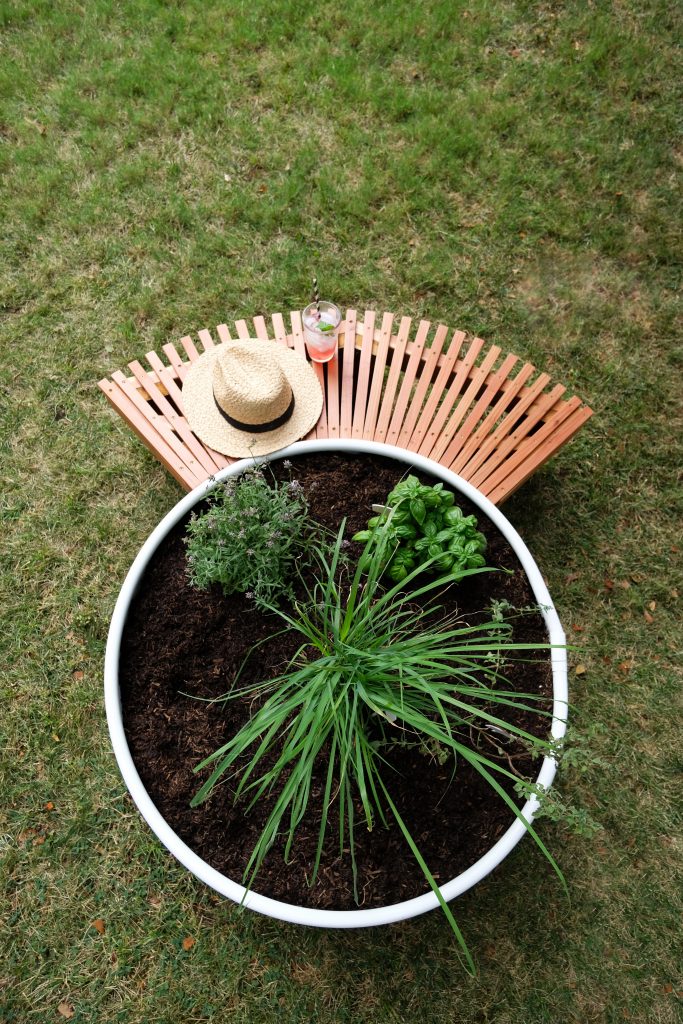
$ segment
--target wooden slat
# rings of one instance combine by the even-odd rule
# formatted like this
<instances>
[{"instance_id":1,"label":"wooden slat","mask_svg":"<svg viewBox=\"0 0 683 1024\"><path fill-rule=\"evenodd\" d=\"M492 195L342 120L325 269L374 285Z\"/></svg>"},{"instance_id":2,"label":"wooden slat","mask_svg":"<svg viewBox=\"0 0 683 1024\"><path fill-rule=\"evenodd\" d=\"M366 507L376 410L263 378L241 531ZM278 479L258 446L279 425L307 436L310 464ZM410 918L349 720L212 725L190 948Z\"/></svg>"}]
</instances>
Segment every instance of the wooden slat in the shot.
<instances>
[{"instance_id":1,"label":"wooden slat","mask_svg":"<svg viewBox=\"0 0 683 1024\"><path fill-rule=\"evenodd\" d=\"M575 397L568 401L559 403L549 420L542 426L531 434L526 428L524 432L524 437L493 472L482 479L481 486L483 493L489 493L504 481L509 482L514 471L532 456L536 457L540 448L553 432L567 419L570 414L578 409L581 401Z\"/></svg>"},{"instance_id":2,"label":"wooden slat","mask_svg":"<svg viewBox=\"0 0 683 1024\"><path fill-rule=\"evenodd\" d=\"M288 345L287 333L286 331L282 314L278 313L273 313L272 316L273 329L275 340L280 344L286 346Z\"/></svg>"},{"instance_id":3,"label":"wooden slat","mask_svg":"<svg viewBox=\"0 0 683 1024\"><path fill-rule=\"evenodd\" d=\"M215 347L215 344L210 332L208 329L202 329L198 331L198 336L202 344L205 351L209 351Z\"/></svg>"},{"instance_id":4,"label":"wooden slat","mask_svg":"<svg viewBox=\"0 0 683 1024\"><path fill-rule=\"evenodd\" d=\"M146 354L146 358L166 388L169 396L173 401L181 416L185 416L182 391L178 385L171 369L165 366L155 352L151 351ZM207 445L201 443L219 468L223 468L235 461L216 451ZM195 434L191 435L196 438Z\"/></svg>"},{"instance_id":5,"label":"wooden slat","mask_svg":"<svg viewBox=\"0 0 683 1024\"><path fill-rule=\"evenodd\" d=\"M481 448L487 435L493 432L500 418L508 408L523 386L535 371L534 365L526 363L504 389L500 398L487 413L486 417L474 433L450 467L455 473L460 473L467 467L477 468L470 461Z\"/></svg>"},{"instance_id":6,"label":"wooden slat","mask_svg":"<svg viewBox=\"0 0 683 1024\"><path fill-rule=\"evenodd\" d=\"M365 417L374 342L375 318L375 311L367 310L364 316L364 323L356 383L354 403L352 429L351 436L356 439L362 438Z\"/></svg>"},{"instance_id":7,"label":"wooden slat","mask_svg":"<svg viewBox=\"0 0 683 1024\"><path fill-rule=\"evenodd\" d=\"M138 381L145 389L161 414L168 423L169 427L178 435L183 443L209 476L214 474L220 467L209 454L199 440L193 433L183 415L177 412L170 402L161 392L156 383L138 361L132 361L128 366Z\"/></svg>"},{"instance_id":8,"label":"wooden slat","mask_svg":"<svg viewBox=\"0 0 683 1024\"><path fill-rule=\"evenodd\" d=\"M149 351L145 357L150 365L165 388L169 397L174 403L180 414L184 416L184 409L182 397L182 392L179 386L177 376L173 370L165 365L155 351Z\"/></svg>"},{"instance_id":9,"label":"wooden slat","mask_svg":"<svg viewBox=\"0 0 683 1024\"><path fill-rule=\"evenodd\" d=\"M543 442L536 447L530 455L517 466L506 466L506 471L498 484L491 489L488 489L488 480L485 484L487 496L496 504L505 500L516 490L542 465L549 460L556 451L575 435L592 414L592 410L584 406L575 409L561 424L554 424ZM581 402L577 397L576 402Z\"/></svg>"},{"instance_id":10,"label":"wooden slat","mask_svg":"<svg viewBox=\"0 0 683 1024\"><path fill-rule=\"evenodd\" d=\"M491 371L501 352L500 347L492 346L486 354L482 363L472 370L469 383L456 407L432 450L432 457L440 461L458 428L476 397L487 375Z\"/></svg>"},{"instance_id":11,"label":"wooden slat","mask_svg":"<svg viewBox=\"0 0 683 1024\"><path fill-rule=\"evenodd\" d=\"M268 334L264 317L261 314L253 318L254 329L256 337L261 340L270 340Z\"/></svg>"},{"instance_id":12,"label":"wooden slat","mask_svg":"<svg viewBox=\"0 0 683 1024\"><path fill-rule=\"evenodd\" d=\"M548 374L540 374L536 381L523 391L517 401L477 450L470 458L466 466L467 478L471 480L476 469L484 463L496 449L512 432L525 413L543 391L550 381ZM519 391L518 385L521 374L513 381L513 387L506 392L508 398L514 397Z\"/></svg>"},{"instance_id":13,"label":"wooden slat","mask_svg":"<svg viewBox=\"0 0 683 1024\"><path fill-rule=\"evenodd\" d=\"M146 415L140 412L128 395L114 379L105 378L99 381L98 385L111 405L139 439L185 489L190 490L199 482L182 459L178 458L173 450L153 427Z\"/></svg>"},{"instance_id":14,"label":"wooden slat","mask_svg":"<svg viewBox=\"0 0 683 1024\"><path fill-rule=\"evenodd\" d=\"M467 440L474 431L485 411L489 406L495 395L499 392L503 382L509 375L514 366L519 361L515 355L508 355L504 360L499 369L489 377L483 392L466 418L440 459L443 464L451 465Z\"/></svg>"},{"instance_id":15,"label":"wooden slat","mask_svg":"<svg viewBox=\"0 0 683 1024\"><path fill-rule=\"evenodd\" d=\"M393 412L395 396L397 392L412 321L409 317L402 317L397 337L391 341L393 349L389 373L382 397L382 401L374 437L377 442L385 442Z\"/></svg>"},{"instance_id":16,"label":"wooden slat","mask_svg":"<svg viewBox=\"0 0 683 1024\"><path fill-rule=\"evenodd\" d=\"M224 343L232 340L229 330L226 324L219 324L216 329L220 342Z\"/></svg>"},{"instance_id":17,"label":"wooden slat","mask_svg":"<svg viewBox=\"0 0 683 1024\"><path fill-rule=\"evenodd\" d=\"M394 314L386 311L383 316L379 343L375 357L367 409L364 421L363 432L363 438L369 440L374 438L381 397L384 386L385 371L389 350Z\"/></svg>"},{"instance_id":18,"label":"wooden slat","mask_svg":"<svg viewBox=\"0 0 683 1024\"><path fill-rule=\"evenodd\" d=\"M183 381L186 373L189 368L189 363L184 362L172 343L168 343L163 345L163 350L181 382Z\"/></svg>"},{"instance_id":19,"label":"wooden slat","mask_svg":"<svg viewBox=\"0 0 683 1024\"><path fill-rule=\"evenodd\" d=\"M404 420L397 441L398 446L417 451L419 447L419 441L416 445L410 442L432 381L432 377L443 348L449 329L444 325L438 325L432 344L423 351L423 363L412 399L404 416Z\"/></svg>"},{"instance_id":20,"label":"wooden slat","mask_svg":"<svg viewBox=\"0 0 683 1024\"><path fill-rule=\"evenodd\" d=\"M423 354L426 339L432 323L422 320L419 324L415 339L412 343L408 343L406 350L409 355L408 364L406 368L387 433L387 442L396 446L403 423L403 419L410 400L412 390Z\"/></svg>"},{"instance_id":21,"label":"wooden slat","mask_svg":"<svg viewBox=\"0 0 683 1024\"><path fill-rule=\"evenodd\" d=\"M292 331L293 349L306 359L305 340L304 342L302 317L300 311L291 311L290 316L292 327ZM325 395L323 373L322 368L318 367L316 371L318 378L321 383L323 394L323 410L321 414L321 418L324 422L320 429L325 432L324 423L326 419L325 404ZM316 424L304 439L307 440L315 439L318 435L318 427ZM327 436L323 432L321 436Z\"/></svg>"},{"instance_id":22,"label":"wooden slat","mask_svg":"<svg viewBox=\"0 0 683 1024\"><path fill-rule=\"evenodd\" d=\"M535 403L533 414L530 409L515 429L498 444L490 456L470 479L474 486L478 486L489 478L512 452L517 449L525 437L540 424L543 416L551 410L559 401L566 390L564 386L558 385L547 394L542 396L539 402Z\"/></svg>"},{"instance_id":23,"label":"wooden slat","mask_svg":"<svg viewBox=\"0 0 683 1024\"><path fill-rule=\"evenodd\" d=\"M192 338L188 335L181 337L180 342L188 356L191 363L198 358L199 354Z\"/></svg>"},{"instance_id":24,"label":"wooden slat","mask_svg":"<svg viewBox=\"0 0 683 1024\"><path fill-rule=\"evenodd\" d=\"M252 336L245 320L241 319L236 321L235 322L235 327L239 340L249 340Z\"/></svg>"},{"instance_id":25,"label":"wooden slat","mask_svg":"<svg viewBox=\"0 0 683 1024\"><path fill-rule=\"evenodd\" d=\"M429 394L428 399L411 436L411 450L418 451L426 433L433 419L452 373L466 333L459 331L455 331L444 356L439 356L437 363L440 367L439 372Z\"/></svg>"},{"instance_id":26,"label":"wooden slat","mask_svg":"<svg viewBox=\"0 0 683 1024\"><path fill-rule=\"evenodd\" d=\"M356 352L356 333L357 329L356 316L356 311L348 309L346 321L347 325L344 337L342 373L340 404L340 438L347 438L351 436L353 417L354 375Z\"/></svg>"},{"instance_id":27,"label":"wooden slat","mask_svg":"<svg viewBox=\"0 0 683 1024\"><path fill-rule=\"evenodd\" d=\"M326 376L327 387L326 395L328 437L333 438L338 438L340 421L339 386L339 344L333 358L327 363Z\"/></svg>"},{"instance_id":28,"label":"wooden slat","mask_svg":"<svg viewBox=\"0 0 683 1024\"><path fill-rule=\"evenodd\" d=\"M169 448L174 455L176 464L184 465L184 477L193 487L206 478L206 472L179 440L163 416L156 413L149 402L145 401L140 395L133 381L127 378L119 370L112 374L112 380L119 385L120 390L129 398L140 416L135 418L138 435L153 449L160 446L160 438L163 443L162 447L166 452Z\"/></svg>"},{"instance_id":29,"label":"wooden slat","mask_svg":"<svg viewBox=\"0 0 683 1024\"><path fill-rule=\"evenodd\" d=\"M419 448L419 453L424 455L429 456L437 443L459 396L478 357L484 344L481 339L475 338L471 343L464 357L458 366L456 362L456 371L452 382L448 388L437 413Z\"/></svg>"},{"instance_id":30,"label":"wooden slat","mask_svg":"<svg viewBox=\"0 0 683 1024\"><path fill-rule=\"evenodd\" d=\"M328 437L327 413L325 381L325 370L323 364L312 362L311 363L319 382L323 398L323 404L321 413L313 432L312 435L319 439L324 439Z\"/></svg>"},{"instance_id":31,"label":"wooden slat","mask_svg":"<svg viewBox=\"0 0 683 1024\"><path fill-rule=\"evenodd\" d=\"M292 329L293 349L306 359L306 354L305 343L303 333L303 327L301 311L292 311L290 314Z\"/></svg>"}]
</instances>

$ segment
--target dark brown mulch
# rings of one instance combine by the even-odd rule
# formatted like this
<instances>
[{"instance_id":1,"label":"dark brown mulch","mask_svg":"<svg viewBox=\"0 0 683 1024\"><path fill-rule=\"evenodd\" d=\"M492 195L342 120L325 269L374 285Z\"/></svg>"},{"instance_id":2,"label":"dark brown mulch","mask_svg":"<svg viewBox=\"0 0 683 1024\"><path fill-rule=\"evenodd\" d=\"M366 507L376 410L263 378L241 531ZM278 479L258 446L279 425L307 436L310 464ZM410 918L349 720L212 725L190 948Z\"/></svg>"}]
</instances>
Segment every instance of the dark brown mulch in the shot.
<instances>
[{"instance_id":1,"label":"dark brown mulch","mask_svg":"<svg viewBox=\"0 0 683 1024\"><path fill-rule=\"evenodd\" d=\"M191 810L188 804L201 783L192 768L238 730L250 713L250 705L240 700L215 705L195 698L215 698L229 690L235 673L253 644L276 631L279 620L262 614L243 596L224 597L218 586L204 593L190 587L186 575L182 523L157 549L136 596L124 630L120 668L124 722L131 753L142 780L159 811L185 843L217 870L239 881L272 804L264 799L247 817L233 801L234 783L220 785L205 805ZM386 753L392 767L384 775L394 800L438 883L446 882L476 861L512 823L512 812L471 767L461 760L452 780L452 762L443 766L416 750L395 747ZM373 503L380 503L408 467L385 458L318 453L296 458L291 472L274 463L274 473L283 480L291 474L303 484L313 517L336 532L343 517L348 517L347 536L364 527ZM300 826L289 865L284 862L283 845L277 843L269 853L253 888L272 898L313 908L355 909L350 858L340 855L334 810L331 815L321 874L312 888L306 883L316 850L318 819L312 809ZM355 838L361 906L374 907L412 898L429 888L397 827L366 829L359 818ZM470 622L495 599L523 609L535 603L528 581L508 543L484 516L462 499L458 501L466 514L474 511L488 540L487 564L514 571L511 575L490 572L464 581L443 597L445 610L457 609ZM547 652L542 651L535 662L514 664L507 672L508 681L517 691L550 697L552 685ZM295 650L290 634L260 647L240 681L244 683L278 673ZM515 641L546 644L547 633L542 616L535 611L516 620ZM549 718L527 713L509 713L508 719L539 736L547 735ZM517 748L514 763L517 770L532 778L539 766ZM312 790L311 808L323 792L326 764L322 764ZM488 755L496 757L494 737L480 741Z\"/></svg>"}]
</instances>

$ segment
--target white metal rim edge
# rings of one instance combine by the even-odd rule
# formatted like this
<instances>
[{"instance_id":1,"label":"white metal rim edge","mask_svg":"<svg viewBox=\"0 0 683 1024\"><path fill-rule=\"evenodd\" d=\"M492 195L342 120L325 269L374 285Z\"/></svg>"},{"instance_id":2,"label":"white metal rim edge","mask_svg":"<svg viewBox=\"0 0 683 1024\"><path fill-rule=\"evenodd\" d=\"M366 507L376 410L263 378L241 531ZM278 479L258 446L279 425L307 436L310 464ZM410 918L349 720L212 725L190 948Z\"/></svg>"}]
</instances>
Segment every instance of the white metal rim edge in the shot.
<instances>
[{"instance_id":1,"label":"white metal rim edge","mask_svg":"<svg viewBox=\"0 0 683 1024\"><path fill-rule=\"evenodd\" d=\"M202 881L224 896L261 914L292 923L323 928L353 928L383 925L411 918L438 907L437 897L431 891L413 899L379 908L344 911L312 909L284 903L250 891L210 866L192 851L171 829L149 797L133 762L123 728L118 676L119 652L123 629L129 605L149 560L163 538L180 519L221 480L240 473L254 463L319 451L358 452L390 457L436 476L459 491L487 515L513 547L526 573L545 620L552 646L553 704L552 736L559 741L566 732L568 705L567 659L564 632L543 578L530 552L517 532L498 508L468 482L432 460L393 446L371 441L322 440L298 442L264 458L239 460L183 497L151 533L136 557L124 581L113 612L106 649L104 674L106 714L111 740L119 769L138 810L159 839L176 858ZM476 884L497 867L526 833L526 828L516 817L508 829L489 851L469 868L441 887L442 897L449 902ZM555 759L545 756L536 783L546 789L552 784L556 770ZM521 808L525 819L531 823L539 802L534 796Z\"/></svg>"}]
</instances>

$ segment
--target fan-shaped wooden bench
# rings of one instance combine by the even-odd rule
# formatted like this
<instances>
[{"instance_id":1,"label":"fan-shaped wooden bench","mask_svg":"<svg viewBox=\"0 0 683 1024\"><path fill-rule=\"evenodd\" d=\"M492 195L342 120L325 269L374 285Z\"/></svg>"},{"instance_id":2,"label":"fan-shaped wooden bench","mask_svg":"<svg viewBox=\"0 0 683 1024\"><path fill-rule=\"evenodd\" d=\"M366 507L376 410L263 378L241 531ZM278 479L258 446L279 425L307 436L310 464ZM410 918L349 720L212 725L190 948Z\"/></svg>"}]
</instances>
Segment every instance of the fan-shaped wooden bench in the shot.
<instances>
[{"instance_id":1,"label":"fan-shaped wooden bench","mask_svg":"<svg viewBox=\"0 0 683 1024\"><path fill-rule=\"evenodd\" d=\"M349 310L341 327L338 355L324 366L316 365L325 398L322 415L309 437L370 439L395 445L433 458L471 482L495 503L501 503L578 431L593 412L576 397L564 399L566 388L517 358L460 331L421 320L415 329L410 318L367 311L360 322L354 310ZM201 352L192 337L181 337L182 354L172 343L162 346L167 363L155 352L146 353L147 369L137 360L129 364L131 375L118 371L98 383L111 404L149 449L188 491L234 460L207 448L191 431L183 414L182 384L188 368ZM208 329L197 332L202 351L233 337L270 339L305 354L300 312L292 312L288 329L281 314L273 314L269 325L262 316L236 321L232 335L225 324L217 326L214 337Z\"/></svg>"}]
</instances>

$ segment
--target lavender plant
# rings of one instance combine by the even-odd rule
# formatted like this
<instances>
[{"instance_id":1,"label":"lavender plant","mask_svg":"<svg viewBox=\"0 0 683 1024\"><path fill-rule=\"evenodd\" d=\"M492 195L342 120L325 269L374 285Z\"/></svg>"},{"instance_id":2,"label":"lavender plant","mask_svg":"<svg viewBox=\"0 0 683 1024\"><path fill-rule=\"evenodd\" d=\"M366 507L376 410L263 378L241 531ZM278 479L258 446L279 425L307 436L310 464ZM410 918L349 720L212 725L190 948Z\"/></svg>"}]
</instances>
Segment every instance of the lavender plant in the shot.
<instances>
[{"instance_id":1,"label":"lavender plant","mask_svg":"<svg viewBox=\"0 0 683 1024\"><path fill-rule=\"evenodd\" d=\"M295 566L307 561L314 538L320 544L320 530L312 523L302 485L296 479L280 484L268 481L262 469L254 466L237 478L229 478L211 494L207 510L200 514L193 514L187 526L187 570L191 585L204 590L219 582L225 594L244 593L258 604L277 605L286 597L293 598L292 588Z\"/></svg>"}]
</instances>

